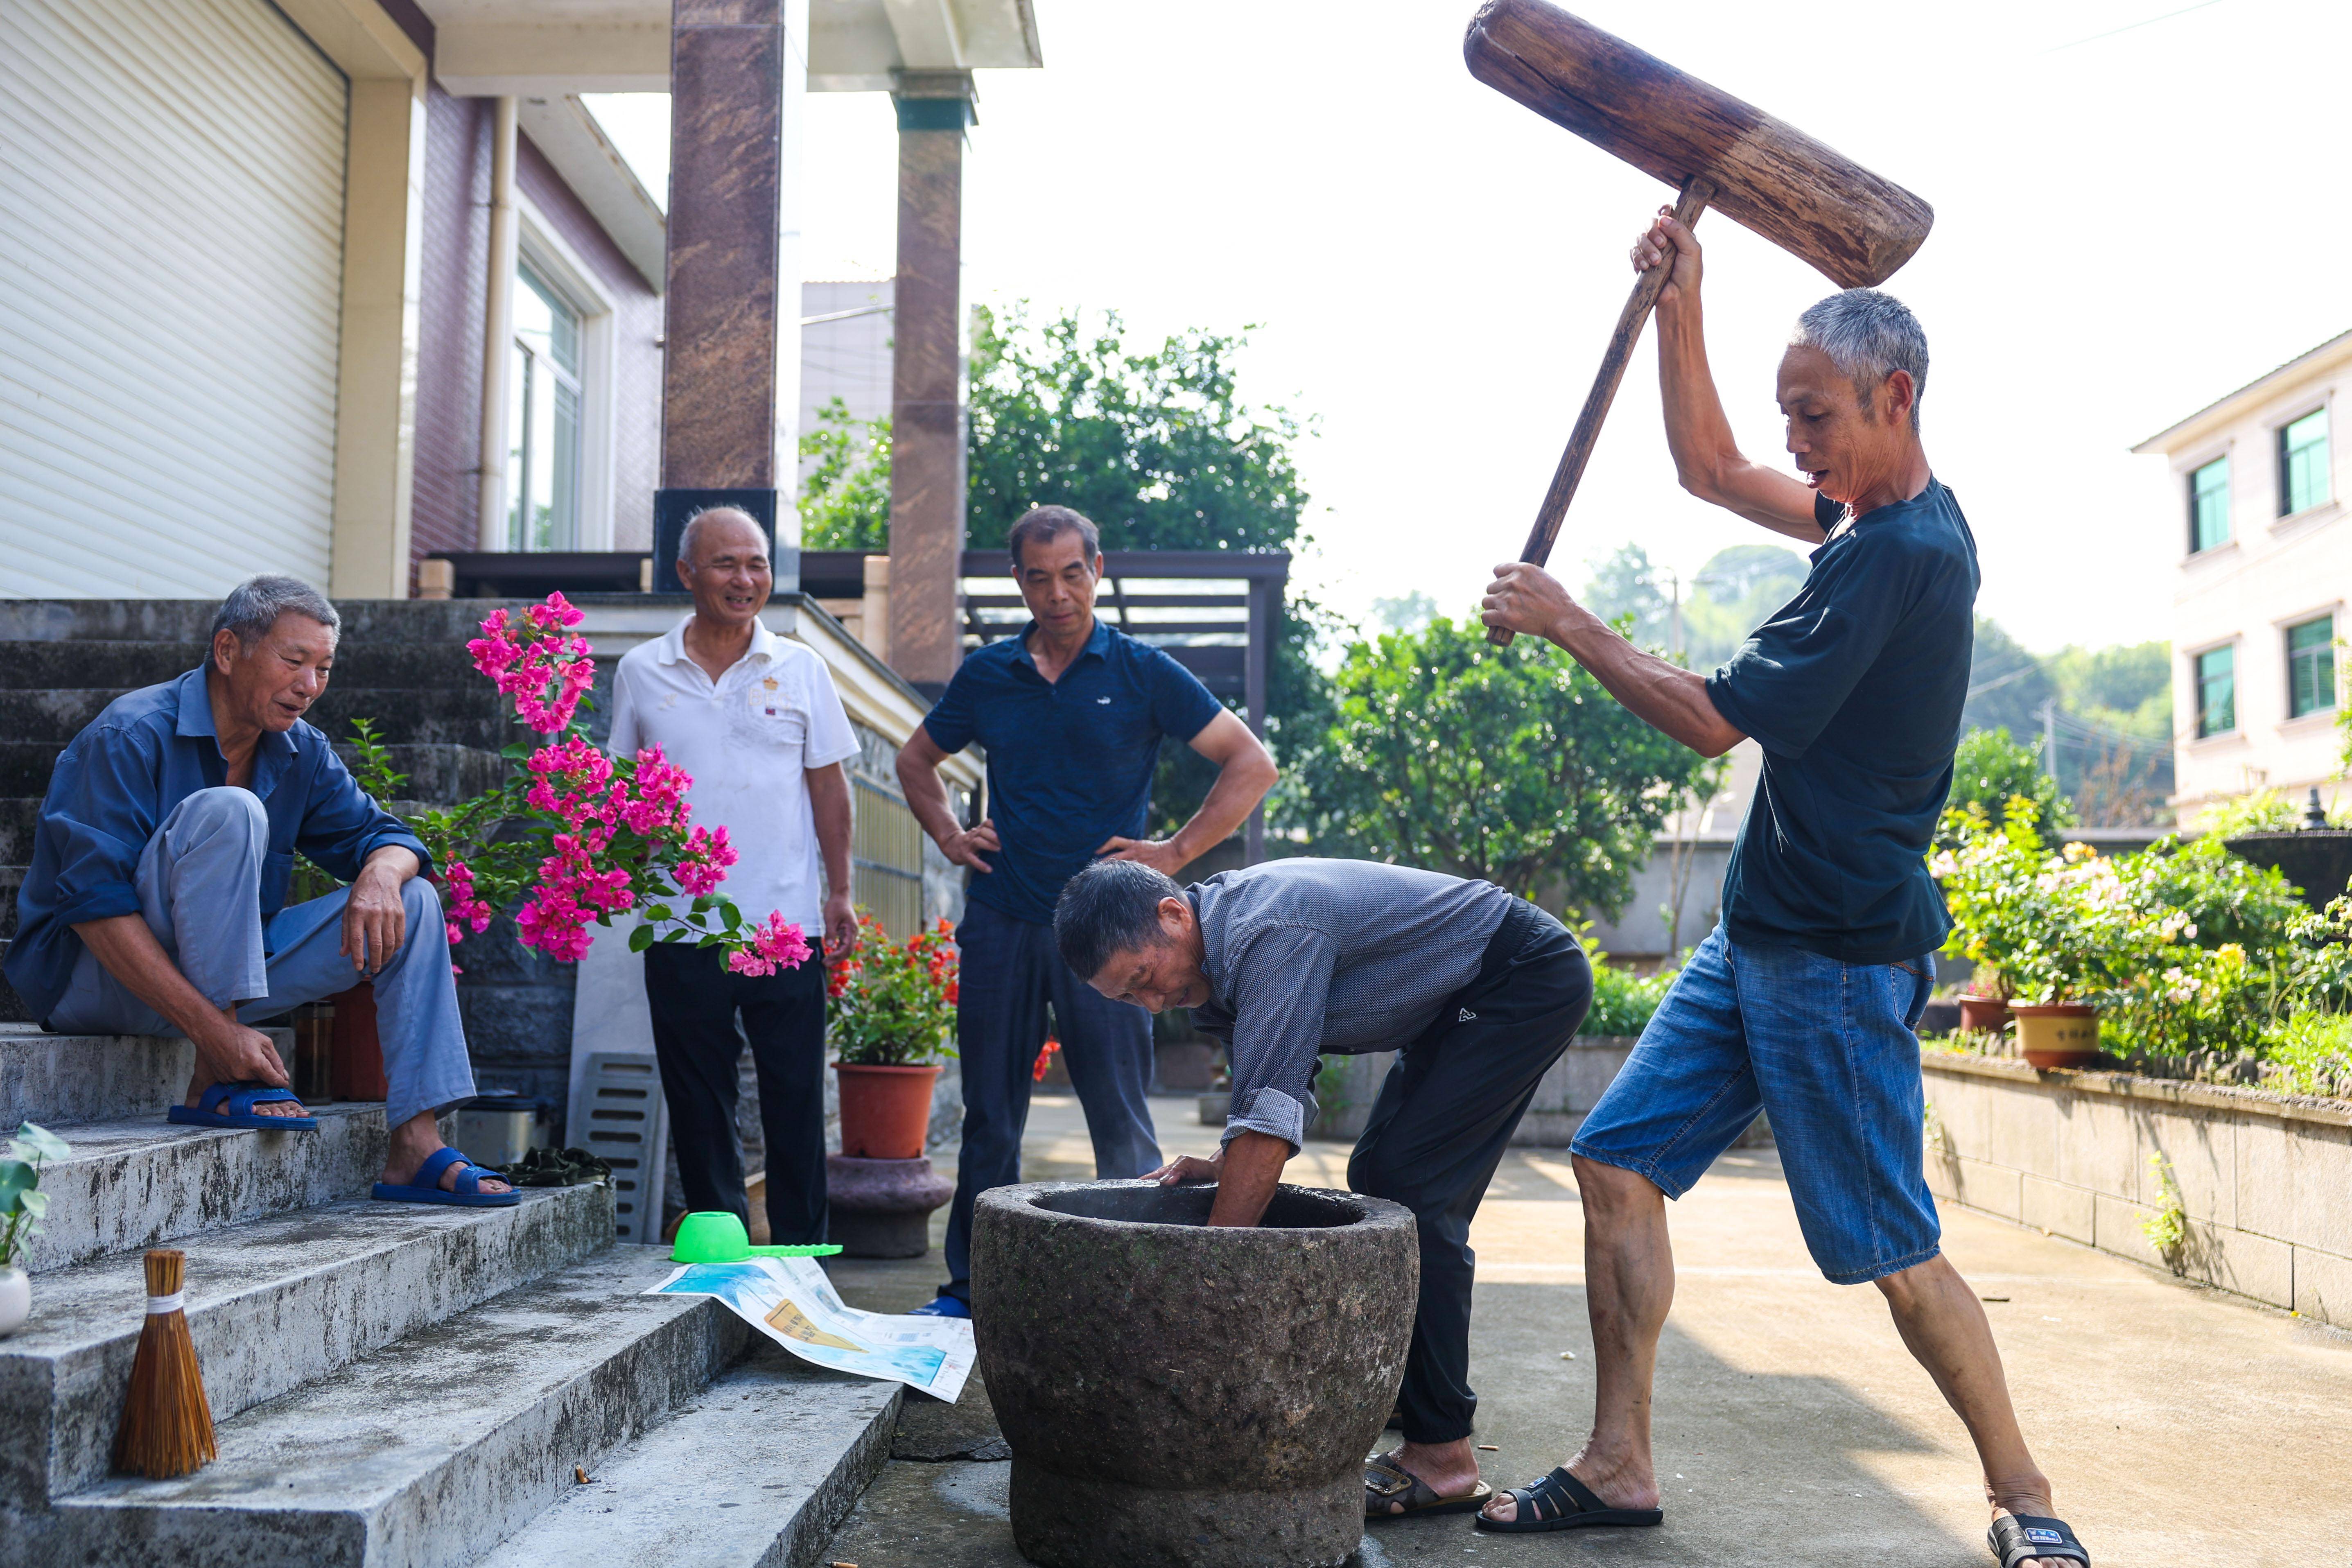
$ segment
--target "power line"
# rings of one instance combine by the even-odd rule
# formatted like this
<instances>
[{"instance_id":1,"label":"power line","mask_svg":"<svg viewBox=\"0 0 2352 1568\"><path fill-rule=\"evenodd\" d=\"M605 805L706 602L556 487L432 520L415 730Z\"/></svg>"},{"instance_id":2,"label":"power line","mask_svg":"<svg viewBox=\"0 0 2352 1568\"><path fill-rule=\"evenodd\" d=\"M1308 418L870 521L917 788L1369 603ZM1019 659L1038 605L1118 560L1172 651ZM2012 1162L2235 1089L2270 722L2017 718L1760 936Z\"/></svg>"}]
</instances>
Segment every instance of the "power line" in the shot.
<instances>
[{"instance_id":1,"label":"power line","mask_svg":"<svg viewBox=\"0 0 2352 1568\"><path fill-rule=\"evenodd\" d=\"M2037 58L2064 51L2203 9L2220 4L2221 0L2199 0L2196 4L2051 47L2037 52Z\"/></svg>"}]
</instances>

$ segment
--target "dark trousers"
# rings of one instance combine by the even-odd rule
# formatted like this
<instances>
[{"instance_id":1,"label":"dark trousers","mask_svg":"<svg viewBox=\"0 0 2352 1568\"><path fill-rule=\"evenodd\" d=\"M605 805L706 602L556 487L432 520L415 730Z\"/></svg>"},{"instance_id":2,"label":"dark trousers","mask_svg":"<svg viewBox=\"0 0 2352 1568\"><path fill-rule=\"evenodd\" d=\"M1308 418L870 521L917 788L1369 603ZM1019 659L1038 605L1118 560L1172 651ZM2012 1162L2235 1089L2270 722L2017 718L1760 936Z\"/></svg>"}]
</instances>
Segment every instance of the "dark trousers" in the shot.
<instances>
[{"instance_id":1,"label":"dark trousers","mask_svg":"<svg viewBox=\"0 0 2352 1568\"><path fill-rule=\"evenodd\" d=\"M958 1181L944 1242L950 1281L940 1293L969 1300L969 1251L974 1204L980 1192L1021 1181L1021 1150L1037 1055L1047 1037L1047 1007L1051 1005L1062 1055L1086 1116L1099 1179L1141 1176L1162 1163L1147 1100L1154 1064L1149 1013L1101 996L1062 961L1050 927L1025 921L974 901L956 932L959 952L958 1049L965 1109Z\"/></svg>"},{"instance_id":2,"label":"dark trousers","mask_svg":"<svg viewBox=\"0 0 2352 1568\"><path fill-rule=\"evenodd\" d=\"M824 1104L824 966L814 960L764 977L726 971L719 951L679 942L656 942L643 954L657 1061L687 1205L691 1212L729 1211L748 1218L745 1178L735 1121L739 1095L738 1063L748 1037L757 1075L764 1152L766 1209L773 1244L818 1244L826 1240Z\"/></svg>"},{"instance_id":3,"label":"dark trousers","mask_svg":"<svg viewBox=\"0 0 2352 1568\"><path fill-rule=\"evenodd\" d=\"M1474 1430L1476 1397L1467 1380L1475 1258L1467 1241L1471 1223L1507 1143L1545 1073L1562 1055L1587 1011L1593 992L1590 968L1582 951L1559 923L1530 904L1517 902L1490 942L1477 979L1449 1000L1429 1029L1402 1052L1390 1071L1349 1163L1350 1188L1402 1204L1417 1217L1421 1261L1419 1302L1399 1404L1406 1440L1432 1444L1463 1439Z\"/></svg>"}]
</instances>

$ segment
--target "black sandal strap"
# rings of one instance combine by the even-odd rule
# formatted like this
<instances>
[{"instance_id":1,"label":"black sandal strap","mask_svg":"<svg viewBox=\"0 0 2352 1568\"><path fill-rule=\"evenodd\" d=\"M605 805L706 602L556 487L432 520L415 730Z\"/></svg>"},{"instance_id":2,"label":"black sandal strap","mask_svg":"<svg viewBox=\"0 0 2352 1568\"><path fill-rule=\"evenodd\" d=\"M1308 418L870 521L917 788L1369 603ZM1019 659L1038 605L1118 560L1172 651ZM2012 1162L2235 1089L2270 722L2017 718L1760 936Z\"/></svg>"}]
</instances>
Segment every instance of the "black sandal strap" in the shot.
<instances>
[{"instance_id":1,"label":"black sandal strap","mask_svg":"<svg viewBox=\"0 0 2352 1568\"><path fill-rule=\"evenodd\" d=\"M1515 1500L1517 1517L1546 1521L1580 1512L1593 1511L1608 1506L1562 1467L1524 1488L1511 1489L1508 1495Z\"/></svg>"},{"instance_id":2,"label":"black sandal strap","mask_svg":"<svg viewBox=\"0 0 2352 1568\"><path fill-rule=\"evenodd\" d=\"M2088 1566L2092 1559L2065 1521L2051 1517L2008 1515L1992 1520L1988 1535L1989 1547L2005 1568L2016 1568L2016 1564L2039 1559L2071 1561Z\"/></svg>"}]
</instances>

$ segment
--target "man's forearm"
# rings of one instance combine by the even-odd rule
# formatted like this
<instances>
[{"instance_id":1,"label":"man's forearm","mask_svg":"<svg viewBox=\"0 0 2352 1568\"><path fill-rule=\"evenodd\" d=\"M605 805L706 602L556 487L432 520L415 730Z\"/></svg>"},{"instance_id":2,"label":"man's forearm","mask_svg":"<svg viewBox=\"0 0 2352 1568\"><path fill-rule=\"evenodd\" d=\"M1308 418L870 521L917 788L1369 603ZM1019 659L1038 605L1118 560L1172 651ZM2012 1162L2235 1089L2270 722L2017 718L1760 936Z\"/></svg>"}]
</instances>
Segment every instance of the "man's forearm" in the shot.
<instances>
[{"instance_id":1,"label":"man's forearm","mask_svg":"<svg viewBox=\"0 0 2352 1568\"><path fill-rule=\"evenodd\" d=\"M222 1011L199 993L166 954L142 916L131 914L78 923L72 928L111 976L193 1041L205 1042L225 1021Z\"/></svg>"},{"instance_id":2,"label":"man's forearm","mask_svg":"<svg viewBox=\"0 0 2352 1568\"><path fill-rule=\"evenodd\" d=\"M1572 605L1551 633L1551 639L1575 658L1622 706L1674 740L1707 757L1718 757L1746 737L1721 714L1707 693L1705 677L1633 647L1612 626L1580 605Z\"/></svg>"},{"instance_id":3,"label":"man's forearm","mask_svg":"<svg viewBox=\"0 0 2352 1568\"><path fill-rule=\"evenodd\" d=\"M404 883L421 873L424 865L413 850L399 845L383 845L369 854L360 869L362 875L372 873L391 878L396 885Z\"/></svg>"},{"instance_id":4,"label":"man's forearm","mask_svg":"<svg viewBox=\"0 0 2352 1568\"><path fill-rule=\"evenodd\" d=\"M1208 1223L1213 1226L1254 1227L1259 1223L1276 1189L1290 1153L1290 1145L1279 1136L1254 1131L1236 1132L1222 1151L1218 1188Z\"/></svg>"},{"instance_id":5,"label":"man's forearm","mask_svg":"<svg viewBox=\"0 0 2352 1568\"><path fill-rule=\"evenodd\" d=\"M854 823L854 807L847 781L835 763L834 781L812 791L813 813L827 888L835 891L848 891L853 888L851 850Z\"/></svg>"},{"instance_id":6,"label":"man's forearm","mask_svg":"<svg viewBox=\"0 0 2352 1568\"><path fill-rule=\"evenodd\" d=\"M935 844L942 845L962 829L948 803L945 788L934 765L902 750L896 765L903 797L919 825Z\"/></svg>"},{"instance_id":7,"label":"man's forearm","mask_svg":"<svg viewBox=\"0 0 2352 1568\"><path fill-rule=\"evenodd\" d=\"M1274 783L1275 770L1262 750L1251 749L1223 764L1201 806L1171 840L1188 859L1194 858L1235 833Z\"/></svg>"},{"instance_id":8,"label":"man's forearm","mask_svg":"<svg viewBox=\"0 0 2352 1568\"><path fill-rule=\"evenodd\" d=\"M1681 483L1694 493L1713 501L1723 463L1739 456L1711 373L1705 344L1702 305L1696 293L1678 289L1676 299L1661 302L1656 311L1662 398L1667 439Z\"/></svg>"}]
</instances>

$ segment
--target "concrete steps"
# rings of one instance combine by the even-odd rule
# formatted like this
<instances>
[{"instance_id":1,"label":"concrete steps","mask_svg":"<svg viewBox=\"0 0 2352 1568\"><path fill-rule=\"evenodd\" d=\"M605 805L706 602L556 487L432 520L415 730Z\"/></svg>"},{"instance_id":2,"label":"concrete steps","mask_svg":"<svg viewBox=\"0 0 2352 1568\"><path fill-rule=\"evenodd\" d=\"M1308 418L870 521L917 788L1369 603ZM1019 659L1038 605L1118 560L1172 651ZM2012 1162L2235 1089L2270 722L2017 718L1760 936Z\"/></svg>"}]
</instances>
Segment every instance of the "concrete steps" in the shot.
<instances>
[{"instance_id":1,"label":"concrete steps","mask_svg":"<svg viewBox=\"0 0 2352 1568\"><path fill-rule=\"evenodd\" d=\"M887 1457L902 1392L894 1384L851 1378L808 1366L773 1345L761 1345L748 1362L716 1381L672 1419L593 1469L590 1479L479 1560L474 1568L537 1568L598 1562L683 1568L793 1568L814 1562Z\"/></svg>"},{"instance_id":2,"label":"concrete steps","mask_svg":"<svg viewBox=\"0 0 2352 1568\"><path fill-rule=\"evenodd\" d=\"M36 1277L110 1253L155 1246L267 1214L309 1208L367 1191L383 1170L387 1137L382 1103L340 1102L310 1108L320 1122L316 1131L230 1130L173 1125L156 1116L53 1127L71 1145L71 1155L44 1169L40 1187L51 1196L49 1213L26 1249L26 1266Z\"/></svg>"},{"instance_id":3,"label":"concrete steps","mask_svg":"<svg viewBox=\"0 0 2352 1568\"><path fill-rule=\"evenodd\" d=\"M515 1207L468 1209L345 1200L205 1232L187 1239L187 1318L215 1419L225 1419L329 1373L407 1334L609 1247L612 1230L610 1189L587 1186L527 1193ZM35 1508L105 1479L144 1310L142 1255L121 1252L38 1279L37 1317L0 1349L0 1506Z\"/></svg>"},{"instance_id":4,"label":"concrete steps","mask_svg":"<svg viewBox=\"0 0 2352 1568\"><path fill-rule=\"evenodd\" d=\"M184 1102L194 1059L194 1047L184 1039L165 1037L49 1034L32 1024L0 1024L0 1131L10 1131L26 1119L56 1130L68 1124L152 1116L160 1121L170 1106ZM294 1035L287 1026L263 1028L290 1067ZM12 931L13 899L0 918L0 935Z\"/></svg>"},{"instance_id":5,"label":"concrete steps","mask_svg":"<svg viewBox=\"0 0 2352 1568\"><path fill-rule=\"evenodd\" d=\"M510 704L462 659L453 661L450 684L446 688L380 688L344 684L339 668L336 680L304 716L334 741L349 741L352 718L373 721L379 739L391 743L454 744L498 749L513 738ZM0 735L19 742L68 742L130 689L106 688L0 689Z\"/></svg>"},{"instance_id":6,"label":"concrete steps","mask_svg":"<svg viewBox=\"0 0 2352 1568\"><path fill-rule=\"evenodd\" d=\"M338 1374L250 1409L218 1426L219 1458L194 1476L163 1482L117 1477L60 1501L48 1518L69 1531L81 1562L191 1563L212 1568L437 1568L471 1562L558 1501L614 1449L664 1419L744 1355L751 1331L714 1300L637 1295L671 1267L656 1252L621 1247L404 1338Z\"/></svg>"}]
</instances>

